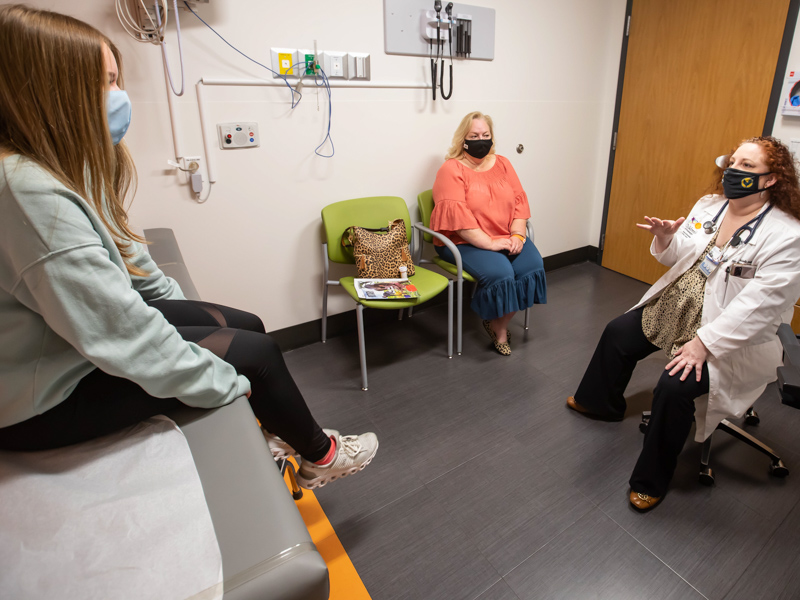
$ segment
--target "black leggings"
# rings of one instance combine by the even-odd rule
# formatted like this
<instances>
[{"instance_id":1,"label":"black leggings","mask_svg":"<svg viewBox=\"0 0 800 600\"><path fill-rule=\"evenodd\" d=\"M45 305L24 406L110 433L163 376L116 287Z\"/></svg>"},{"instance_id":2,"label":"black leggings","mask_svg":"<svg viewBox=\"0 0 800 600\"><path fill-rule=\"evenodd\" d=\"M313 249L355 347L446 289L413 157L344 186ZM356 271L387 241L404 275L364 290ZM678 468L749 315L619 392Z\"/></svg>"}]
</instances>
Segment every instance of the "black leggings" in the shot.
<instances>
[{"instance_id":1,"label":"black leggings","mask_svg":"<svg viewBox=\"0 0 800 600\"><path fill-rule=\"evenodd\" d=\"M313 418L284 361L279 347L266 333L262 322L257 316L243 311L210 303L184 300L160 300L147 303L160 311L184 338L212 351L249 379L252 389L249 400L254 413L265 429L281 437L307 460L314 461L322 459L330 449L331 442ZM137 423L157 414L167 414L183 404L175 398L160 399L150 396L138 385L129 380L109 375L96 368L81 380L70 396L52 409L15 425L0 429L0 448L8 450L40 450L61 447L95 438Z\"/></svg>"},{"instance_id":2,"label":"black leggings","mask_svg":"<svg viewBox=\"0 0 800 600\"><path fill-rule=\"evenodd\" d=\"M656 497L663 496L674 473L679 455L691 429L695 410L694 399L709 392L708 366L704 363L700 382L696 381L694 370L684 381L680 381L680 373L670 377L668 370L663 372L653 392L651 416L644 438L643 448L629 482L633 491ZM642 330L642 308L629 312L613 320L607 325L575 395L576 402L594 414L614 420L622 420L626 409L624 393L638 361L661 349L648 341Z\"/></svg>"}]
</instances>

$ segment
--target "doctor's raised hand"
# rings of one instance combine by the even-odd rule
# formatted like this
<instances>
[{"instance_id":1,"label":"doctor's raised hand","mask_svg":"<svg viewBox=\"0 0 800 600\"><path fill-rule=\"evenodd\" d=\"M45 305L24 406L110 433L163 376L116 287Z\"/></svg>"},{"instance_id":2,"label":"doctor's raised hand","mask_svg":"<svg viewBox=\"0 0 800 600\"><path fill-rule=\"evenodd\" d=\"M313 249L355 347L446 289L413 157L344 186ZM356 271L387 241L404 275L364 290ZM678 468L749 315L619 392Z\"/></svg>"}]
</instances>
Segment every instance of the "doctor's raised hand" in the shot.
<instances>
[{"instance_id":1,"label":"doctor's raised hand","mask_svg":"<svg viewBox=\"0 0 800 600\"><path fill-rule=\"evenodd\" d=\"M747 139L731 152L719 170L711 193L697 201L687 217L670 221L647 216L636 226L652 233L651 255L671 269L648 290L636 306L607 325L575 394L566 401L569 408L605 420L623 420L626 411L625 390L638 361L661 349L669 359L653 392L651 415L642 450L630 479L629 501L636 510L648 510L661 501L673 476L678 458L695 418L697 442L705 441L723 418L742 416L774 378L781 359L781 347L776 334L780 324L791 320L794 303L800 295L800 190L794 159L785 146L772 136Z\"/></svg>"},{"instance_id":2,"label":"doctor's raised hand","mask_svg":"<svg viewBox=\"0 0 800 600\"><path fill-rule=\"evenodd\" d=\"M637 227L650 231L656 239L657 250L662 251L668 246L673 236L678 230L680 226L685 220L683 216L674 221L660 219L652 217L644 216L645 224L636 224Z\"/></svg>"}]
</instances>

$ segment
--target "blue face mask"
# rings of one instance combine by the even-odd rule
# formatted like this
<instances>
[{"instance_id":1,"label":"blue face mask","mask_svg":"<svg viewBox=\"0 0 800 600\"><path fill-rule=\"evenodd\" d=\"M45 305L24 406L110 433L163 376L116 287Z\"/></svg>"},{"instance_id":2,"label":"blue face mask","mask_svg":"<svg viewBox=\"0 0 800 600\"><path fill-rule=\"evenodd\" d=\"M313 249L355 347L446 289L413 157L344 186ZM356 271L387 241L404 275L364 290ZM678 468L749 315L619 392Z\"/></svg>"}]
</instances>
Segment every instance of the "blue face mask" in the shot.
<instances>
[{"instance_id":1,"label":"blue face mask","mask_svg":"<svg viewBox=\"0 0 800 600\"><path fill-rule=\"evenodd\" d=\"M131 119L132 109L130 100L126 92L121 90L111 90L106 93L106 109L108 122L113 144L116 145L121 141L128 129Z\"/></svg>"}]
</instances>

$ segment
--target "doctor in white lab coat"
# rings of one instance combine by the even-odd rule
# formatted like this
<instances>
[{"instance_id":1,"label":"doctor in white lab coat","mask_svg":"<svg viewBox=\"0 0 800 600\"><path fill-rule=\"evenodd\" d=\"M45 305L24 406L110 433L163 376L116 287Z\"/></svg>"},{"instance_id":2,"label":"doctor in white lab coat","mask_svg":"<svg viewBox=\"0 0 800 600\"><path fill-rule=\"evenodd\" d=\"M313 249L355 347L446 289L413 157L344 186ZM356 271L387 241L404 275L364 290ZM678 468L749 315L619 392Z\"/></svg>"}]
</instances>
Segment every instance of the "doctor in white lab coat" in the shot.
<instances>
[{"instance_id":1,"label":"doctor in white lab coat","mask_svg":"<svg viewBox=\"0 0 800 600\"><path fill-rule=\"evenodd\" d=\"M724 417L741 417L775 378L781 359L781 346L776 334L779 324L791 320L794 304L800 296L800 192L796 168L789 150L775 138L762 137L744 141L730 156L716 193L699 199L687 217L672 221L645 217L645 223L636 225L653 233L651 253L661 263L671 267L630 311L608 324L575 395L567 400L568 407L590 416L610 420L622 420L626 406L623 394L637 361L661 348L671 358L655 389L651 419L641 453L630 480L630 503L638 510L649 510L661 500L673 475L678 457L695 418L697 442L706 439Z\"/></svg>"}]
</instances>

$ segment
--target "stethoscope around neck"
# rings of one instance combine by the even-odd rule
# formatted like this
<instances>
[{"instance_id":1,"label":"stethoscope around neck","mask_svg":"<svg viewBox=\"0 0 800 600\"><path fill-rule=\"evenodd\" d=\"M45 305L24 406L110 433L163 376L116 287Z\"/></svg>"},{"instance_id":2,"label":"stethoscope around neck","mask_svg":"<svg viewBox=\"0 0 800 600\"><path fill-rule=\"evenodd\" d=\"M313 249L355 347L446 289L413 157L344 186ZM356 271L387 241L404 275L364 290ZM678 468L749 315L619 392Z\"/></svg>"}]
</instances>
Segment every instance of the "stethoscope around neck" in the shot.
<instances>
[{"instance_id":1,"label":"stethoscope around neck","mask_svg":"<svg viewBox=\"0 0 800 600\"><path fill-rule=\"evenodd\" d=\"M736 230L729 243L734 248L738 246L742 243L742 234L746 231L748 235L746 243L749 243L758 227L761 223L766 215L772 208L772 204L768 204L767 208L760 213L748 222ZM703 227L706 234L710 234L716 232L716 222L728 206L729 201L727 200L712 220L703 223Z\"/></svg>"}]
</instances>

